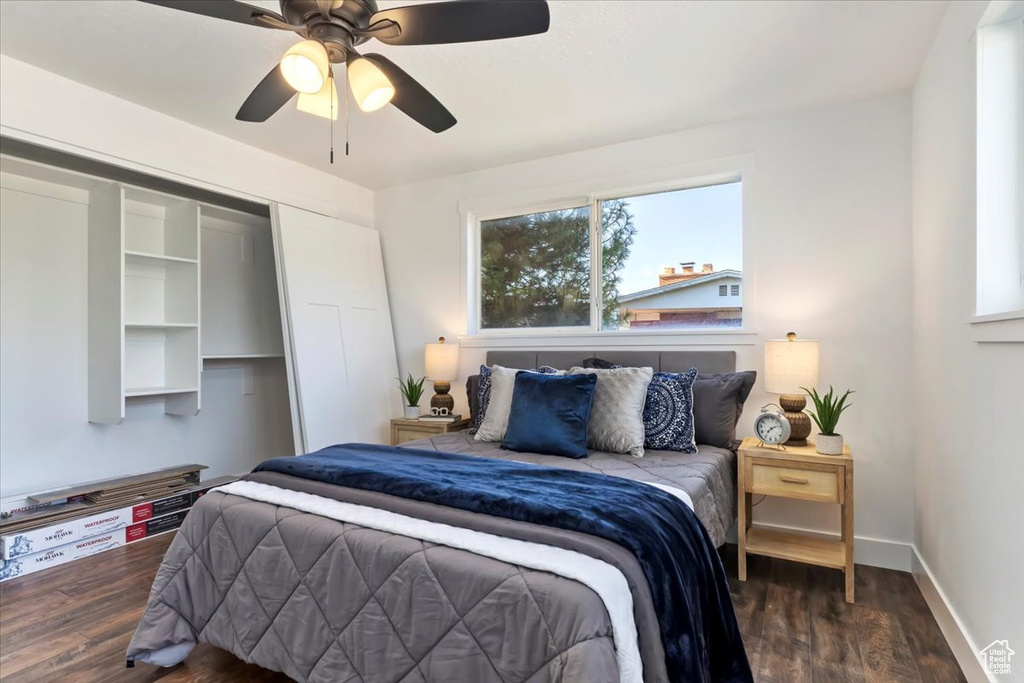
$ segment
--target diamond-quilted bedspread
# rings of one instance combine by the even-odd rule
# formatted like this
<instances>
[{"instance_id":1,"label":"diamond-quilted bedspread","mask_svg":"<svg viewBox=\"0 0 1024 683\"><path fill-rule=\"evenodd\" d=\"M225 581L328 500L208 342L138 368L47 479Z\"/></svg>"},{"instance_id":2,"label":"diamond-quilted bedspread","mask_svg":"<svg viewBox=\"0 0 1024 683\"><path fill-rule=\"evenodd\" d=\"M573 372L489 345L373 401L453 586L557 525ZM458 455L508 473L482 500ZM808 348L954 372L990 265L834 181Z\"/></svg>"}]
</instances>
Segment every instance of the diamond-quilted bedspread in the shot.
<instances>
[{"instance_id":1,"label":"diamond-quilted bedspread","mask_svg":"<svg viewBox=\"0 0 1024 683\"><path fill-rule=\"evenodd\" d=\"M129 657L178 645L187 648L199 640L227 650L244 660L283 672L297 681L479 682L618 681L610 621L599 596L581 583L460 550L214 491L199 500L170 547L155 580L146 611L129 648Z\"/></svg>"}]
</instances>

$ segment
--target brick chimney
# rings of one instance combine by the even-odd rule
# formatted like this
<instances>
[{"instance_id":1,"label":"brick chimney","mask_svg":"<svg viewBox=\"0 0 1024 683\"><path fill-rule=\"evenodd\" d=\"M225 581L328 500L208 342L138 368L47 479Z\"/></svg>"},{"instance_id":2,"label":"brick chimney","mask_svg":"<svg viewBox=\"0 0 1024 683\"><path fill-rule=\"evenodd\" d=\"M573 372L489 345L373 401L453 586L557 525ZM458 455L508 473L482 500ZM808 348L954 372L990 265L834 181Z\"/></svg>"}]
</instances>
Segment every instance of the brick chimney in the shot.
<instances>
[{"instance_id":1,"label":"brick chimney","mask_svg":"<svg viewBox=\"0 0 1024 683\"><path fill-rule=\"evenodd\" d=\"M710 274L714 272L713 264L709 263L704 263L702 269L702 274Z\"/></svg>"},{"instance_id":2,"label":"brick chimney","mask_svg":"<svg viewBox=\"0 0 1024 683\"><path fill-rule=\"evenodd\" d=\"M674 267L665 267L659 277L659 286L663 286L698 277L705 273L710 272L711 264L704 264L704 273L695 273L695 262L680 262L681 269L678 273Z\"/></svg>"}]
</instances>

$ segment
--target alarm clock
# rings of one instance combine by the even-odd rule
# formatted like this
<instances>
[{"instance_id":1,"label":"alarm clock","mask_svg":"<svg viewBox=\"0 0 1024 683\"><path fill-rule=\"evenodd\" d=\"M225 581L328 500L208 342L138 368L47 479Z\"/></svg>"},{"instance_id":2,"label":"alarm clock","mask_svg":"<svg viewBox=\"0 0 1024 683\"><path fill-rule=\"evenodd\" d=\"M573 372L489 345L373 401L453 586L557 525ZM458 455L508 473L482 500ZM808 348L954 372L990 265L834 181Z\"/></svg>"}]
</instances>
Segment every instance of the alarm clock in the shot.
<instances>
[{"instance_id":1,"label":"alarm clock","mask_svg":"<svg viewBox=\"0 0 1024 683\"><path fill-rule=\"evenodd\" d=\"M781 409L777 412L770 411L768 405L761 409L760 415L756 418L754 427L756 436L760 439L762 445L779 445L787 441L791 434L791 425Z\"/></svg>"}]
</instances>

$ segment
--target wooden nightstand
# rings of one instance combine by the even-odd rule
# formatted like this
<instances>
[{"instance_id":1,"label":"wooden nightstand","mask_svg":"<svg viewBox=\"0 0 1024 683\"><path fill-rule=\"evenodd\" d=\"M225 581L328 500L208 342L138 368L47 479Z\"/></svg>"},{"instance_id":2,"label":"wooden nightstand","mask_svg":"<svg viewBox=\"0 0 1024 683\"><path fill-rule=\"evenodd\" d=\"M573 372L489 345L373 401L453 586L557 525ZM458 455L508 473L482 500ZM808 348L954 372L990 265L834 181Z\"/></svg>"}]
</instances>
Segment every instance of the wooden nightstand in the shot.
<instances>
[{"instance_id":1,"label":"wooden nightstand","mask_svg":"<svg viewBox=\"0 0 1024 683\"><path fill-rule=\"evenodd\" d=\"M844 570L846 602L854 603L854 464L849 447L845 445L842 457L816 454L814 444L780 450L775 447L761 446L757 438L747 437L740 446L738 468L738 504L739 580L746 581L746 554L751 553ZM839 504L842 510L842 528L840 540L824 539L808 535L753 526L751 496L759 494Z\"/></svg>"},{"instance_id":2,"label":"wooden nightstand","mask_svg":"<svg viewBox=\"0 0 1024 683\"><path fill-rule=\"evenodd\" d=\"M391 445L397 445L409 441L430 436L463 430L469 428L471 420L466 418L453 422L443 422L423 421L416 419L395 418L391 420Z\"/></svg>"}]
</instances>

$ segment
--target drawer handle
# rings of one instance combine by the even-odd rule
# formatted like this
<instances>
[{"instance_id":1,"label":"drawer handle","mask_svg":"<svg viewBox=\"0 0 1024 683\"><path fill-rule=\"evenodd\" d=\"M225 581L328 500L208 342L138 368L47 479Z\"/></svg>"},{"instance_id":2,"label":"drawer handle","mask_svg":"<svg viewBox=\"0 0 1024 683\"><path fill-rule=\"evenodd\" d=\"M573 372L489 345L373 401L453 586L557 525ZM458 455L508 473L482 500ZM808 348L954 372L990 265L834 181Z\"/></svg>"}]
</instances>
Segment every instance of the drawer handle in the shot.
<instances>
[{"instance_id":1,"label":"drawer handle","mask_svg":"<svg viewBox=\"0 0 1024 683\"><path fill-rule=\"evenodd\" d=\"M809 483L809 480L805 478L799 478L782 475L780 475L780 480L783 482L797 484L801 484L805 485Z\"/></svg>"}]
</instances>

